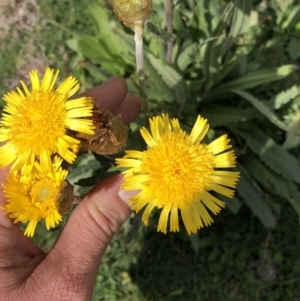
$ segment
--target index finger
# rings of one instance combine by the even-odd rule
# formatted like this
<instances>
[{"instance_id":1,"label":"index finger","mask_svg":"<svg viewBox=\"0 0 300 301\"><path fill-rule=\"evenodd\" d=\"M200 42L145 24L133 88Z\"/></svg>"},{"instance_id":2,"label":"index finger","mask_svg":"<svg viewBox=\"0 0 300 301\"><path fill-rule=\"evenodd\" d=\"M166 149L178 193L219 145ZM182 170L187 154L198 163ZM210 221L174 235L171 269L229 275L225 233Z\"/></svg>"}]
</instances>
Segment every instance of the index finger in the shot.
<instances>
[{"instance_id":1,"label":"index finger","mask_svg":"<svg viewBox=\"0 0 300 301\"><path fill-rule=\"evenodd\" d=\"M128 94L127 84L123 78L116 76L109 79L102 84L98 86L92 88L88 90L81 95L88 96L96 100L97 104L101 108L109 109L115 116L120 115L124 123L127 124L133 121L138 115L140 111L141 107L141 102L140 98L136 95Z\"/></svg>"}]
</instances>

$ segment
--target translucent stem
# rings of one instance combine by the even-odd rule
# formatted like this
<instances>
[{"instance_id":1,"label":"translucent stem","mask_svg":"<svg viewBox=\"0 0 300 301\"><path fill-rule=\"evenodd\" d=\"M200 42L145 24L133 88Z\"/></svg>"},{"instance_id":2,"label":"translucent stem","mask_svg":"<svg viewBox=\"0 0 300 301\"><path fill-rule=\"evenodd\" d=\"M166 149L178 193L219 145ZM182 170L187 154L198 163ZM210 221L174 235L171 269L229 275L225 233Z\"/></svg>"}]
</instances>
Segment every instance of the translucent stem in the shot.
<instances>
[{"instance_id":1,"label":"translucent stem","mask_svg":"<svg viewBox=\"0 0 300 301\"><path fill-rule=\"evenodd\" d=\"M150 111L147 99L147 96L145 84L144 62L143 55L143 23L142 21L138 21L134 23L133 31L134 30L135 49L136 57L136 64L138 79L138 86L140 95L142 99L143 110L144 110L145 115L147 122L150 115Z\"/></svg>"}]
</instances>

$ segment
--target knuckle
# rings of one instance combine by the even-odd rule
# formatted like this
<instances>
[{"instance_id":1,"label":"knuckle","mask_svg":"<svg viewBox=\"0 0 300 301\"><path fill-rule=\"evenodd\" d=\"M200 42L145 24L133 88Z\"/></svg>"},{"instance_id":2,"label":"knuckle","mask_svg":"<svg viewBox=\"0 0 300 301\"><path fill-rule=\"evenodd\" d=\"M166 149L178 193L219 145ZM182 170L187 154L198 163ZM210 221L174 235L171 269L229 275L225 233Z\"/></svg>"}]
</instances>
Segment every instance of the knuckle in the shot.
<instances>
[{"instance_id":1,"label":"knuckle","mask_svg":"<svg viewBox=\"0 0 300 301\"><path fill-rule=\"evenodd\" d=\"M99 207L95 202L91 202L88 207L88 219L96 225L96 227L92 227L92 229L94 229L99 233L101 233L101 236L105 242L109 242L113 234L117 232L120 227L122 223L122 221L118 214L116 214L115 210L112 208L103 206Z\"/></svg>"}]
</instances>

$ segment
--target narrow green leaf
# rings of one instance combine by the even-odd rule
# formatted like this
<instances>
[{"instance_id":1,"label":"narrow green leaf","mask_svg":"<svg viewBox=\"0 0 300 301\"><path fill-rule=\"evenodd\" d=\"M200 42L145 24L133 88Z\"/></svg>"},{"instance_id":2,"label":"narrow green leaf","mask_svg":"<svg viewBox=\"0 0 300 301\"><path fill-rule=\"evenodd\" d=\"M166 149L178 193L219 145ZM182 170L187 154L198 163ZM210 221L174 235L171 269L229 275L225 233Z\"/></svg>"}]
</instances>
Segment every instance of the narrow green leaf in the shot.
<instances>
[{"instance_id":1,"label":"narrow green leaf","mask_svg":"<svg viewBox=\"0 0 300 301\"><path fill-rule=\"evenodd\" d=\"M180 74L179 74L170 66L164 63L163 61L156 58L151 54L150 53L146 53L146 55L149 61L154 68L155 68L157 72L168 87L169 89L173 90L176 96L177 101L179 104L183 104L186 100L187 94L188 89L186 83Z\"/></svg>"},{"instance_id":2,"label":"narrow green leaf","mask_svg":"<svg viewBox=\"0 0 300 301\"><path fill-rule=\"evenodd\" d=\"M256 87L256 86L264 84L283 79L289 75L298 68L294 65L284 65L278 68L262 69L253 72L247 73L243 75L237 79L226 83L219 88L228 90L229 89L234 89L239 88L237 89L243 90Z\"/></svg>"},{"instance_id":3,"label":"narrow green leaf","mask_svg":"<svg viewBox=\"0 0 300 301\"><path fill-rule=\"evenodd\" d=\"M207 1L203 0L198 0L196 5L194 5L193 9L193 13L194 19L193 17L192 25L199 29L200 30L204 33L206 38L210 36L209 25L207 18L207 4L206 6Z\"/></svg>"},{"instance_id":4,"label":"narrow green leaf","mask_svg":"<svg viewBox=\"0 0 300 301\"><path fill-rule=\"evenodd\" d=\"M280 80L290 75L293 71L297 69L296 65L284 65L277 68L266 69L262 69L252 72L247 73L234 80L228 82L216 87L212 90L208 92L206 96L203 99L203 101L207 101L211 100L215 98L223 98L228 97L227 93L232 89L246 90L252 88L275 81Z\"/></svg>"},{"instance_id":5,"label":"narrow green leaf","mask_svg":"<svg viewBox=\"0 0 300 301\"><path fill-rule=\"evenodd\" d=\"M253 155L249 156L247 155L243 161L245 167L260 184L267 189L274 195L280 195L286 199L292 206L300 217L300 194L295 184L283 178L279 175L273 172Z\"/></svg>"},{"instance_id":6,"label":"narrow green leaf","mask_svg":"<svg viewBox=\"0 0 300 301\"><path fill-rule=\"evenodd\" d=\"M228 3L223 11L219 21L213 33L214 36L218 36L222 34L224 30L226 30L227 27L230 23L233 11L234 5L233 3Z\"/></svg>"},{"instance_id":7,"label":"narrow green leaf","mask_svg":"<svg viewBox=\"0 0 300 301\"><path fill-rule=\"evenodd\" d=\"M91 59L103 58L103 57L107 58L107 57L104 52L106 51L103 47L95 37L91 36L83 36L77 40L78 49L80 53L82 53L84 57Z\"/></svg>"},{"instance_id":8,"label":"narrow green leaf","mask_svg":"<svg viewBox=\"0 0 300 301\"><path fill-rule=\"evenodd\" d=\"M80 61L78 65L82 68L88 71L94 79L98 81L102 81L102 82L106 80L110 77L115 75L107 71L102 68L99 68L92 64L86 61Z\"/></svg>"},{"instance_id":9,"label":"narrow green leaf","mask_svg":"<svg viewBox=\"0 0 300 301\"><path fill-rule=\"evenodd\" d=\"M271 228L275 226L276 222L271 210L264 201L259 193L254 188L251 183L251 179L248 174L245 168L241 165L237 166L241 172L241 177L238 183L237 188L238 195L242 197L244 201L251 210L255 216L259 219L266 228Z\"/></svg>"},{"instance_id":10,"label":"narrow green leaf","mask_svg":"<svg viewBox=\"0 0 300 301\"><path fill-rule=\"evenodd\" d=\"M109 17L108 10L103 7L100 5L91 5L88 10L89 10L89 14L91 15L92 20L96 26L97 32L100 37L103 36L108 36L112 34L112 27L109 25L110 21Z\"/></svg>"},{"instance_id":11,"label":"narrow green leaf","mask_svg":"<svg viewBox=\"0 0 300 301\"><path fill-rule=\"evenodd\" d=\"M295 114L291 122L288 127L288 131L286 134L286 139L283 145L281 146L285 149L288 149L295 148L299 145L300 141L300 113L296 113L298 114Z\"/></svg>"},{"instance_id":12,"label":"narrow green leaf","mask_svg":"<svg viewBox=\"0 0 300 301\"><path fill-rule=\"evenodd\" d=\"M290 29L294 27L299 21L300 17L300 6L298 5L296 5L289 11L288 12L286 20L282 23L281 28L285 30L286 29Z\"/></svg>"},{"instance_id":13,"label":"narrow green leaf","mask_svg":"<svg viewBox=\"0 0 300 301\"><path fill-rule=\"evenodd\" d=\"M287 131L287 128L285 124L279 120L279 118L263 103L258 99L249 93L245 91L234 89L230 90L248 101L261 113L265 116L274 124L280 128L285 131Z\"/></svg>"},{"instance_id":14,"label":"narrow green leaf","mask_svg":"<svg viewBox=\"0 0 300 301\"><path fill-rule=\"evenodd\" d=\"M250 15L252 7L252 0L236 0L235 2L235 6L233 15L232 24L229 32L229 36L236 38L247 31L249 25Z\"/></svg>"},{"instance_id":15,"label":"narrow green leaf","mask_svg":"<svg viewBox=\"0 0 300 301\"><path fill-rule=\"evenodd\" d=\"M195 43L186 47L180 54L177 60L177 64L179 69L182 71L184 71L187 67L189 65L192 63L197 51L199 47L199 45Z\"/></svg>"},{"instance_id":16,"label":"narrow green leaf","mask_svg":"<svg viewBox=\"0 0 300 301\"><path fill-rule=\"evenodd\" d=\"M237 123L242 120L248 120L248 121L254 118L257 118L257 111L253 108L243 109L213 105L209 105L204 108L203 112L200 112L201 115L209 120L211 127L216 127L228 125L233 123Z\"/></svg>"},{"instance_id":17,"label":"narrow green leaf","mask_svg":"<svg viewBox=\"0 0 300 301\"><path fill-rule=\"evenodd\" d=\"M234 196L233 198L226 201L226 205L230 211L234 213L235 214L237 214L239 210L242 206L242 204L240 200L237 196Z\"/></svg>"},{"instance_id":18,"label":"narrow green leaf","mask_svg":"<svg viewBox=\"0 0 300 301\"><path fill-rule=\"evenodd\" d=\"M274 109L280 109L283 105L287 104L290 100L292 100L297 96L299 95L299 88L295 85L294 84L291 88L285 91L283 91L276 95L272 101L274 104Z\"/></svg>"},{"instance_id":19,"label":"narrow green leaf","mask_svg":"<svg viewBox=\"0 0 300 301\"><path fill-rule=\"evenodd\" d=\"M269 172L267 172L267 176L273 187L277 191L286 199L288 200L291 205L300 217L300 194L295 184L287 180L283 179L279 176L273 173Z\"/></svg>"},{"instance_id":20,"label":"narrow green leaf","mask_svg":"<svg viewBox=\"0 0 300 301\"><path fill-rule=\"evenodd\" d=\"M300 38L296 38L292 37L289 42L288 45L288 52L290 57L293 61L300 57Z\"/></svg>"},{"instance_id":21,"label":"narrow green leaf","mask_svg":"<svg viewBox=\"0 0 300 301\"><path fill-rule=\"evenodd\" d=\"M281 175L288 180L294 181L300 185L300 169L299 164L297 159L279 145L271 138L264 133L259 129L253 125L249 129L245 130L239 129L236 134L240 135L245 141L245 142L252 151L259 156L259 158L275 172ZM234 129L231 130L235 131Z\"/></svg>"}]
</instances>

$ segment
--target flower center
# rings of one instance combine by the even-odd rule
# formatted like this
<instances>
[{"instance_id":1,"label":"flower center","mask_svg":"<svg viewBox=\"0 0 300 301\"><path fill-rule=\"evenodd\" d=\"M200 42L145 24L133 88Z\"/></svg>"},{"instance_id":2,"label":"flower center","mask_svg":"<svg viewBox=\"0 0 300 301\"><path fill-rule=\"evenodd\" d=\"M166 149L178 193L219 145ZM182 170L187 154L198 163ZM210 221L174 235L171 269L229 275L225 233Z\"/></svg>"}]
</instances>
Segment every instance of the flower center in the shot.
<instances>
[{"instance_id":1,"label":"flower center","mask_svg":"<svg viewBox=\"0 0 300 301\"><path fill-rule=\"evenodd\" d=\"M17 111L12 120L11 133L10 139L16 147L24 151L30 149L35 153L40 154L43 150L48 149L51 153L57 152L57 146L58 138L63 136L65 133L65 125L66 111L65 106L66 96L53 91L37 90L39 91L34 91L23 100L21 105L15 109Z\"/></svg>"},{"instance_id":2,"label":"flower center","mask_svg":"<svg viewBox=\"0 0 300 301\"><path fill-rule=\"evenodd\" d=\"M212 182L211 177L214 172L213 166L214 158L213 153L208 152L206 144L201 144L195 145L191 143L190 138L186 133L182 131L175 133L170 131L164 134L154 147L145 152L141 168L141 173L148 174L149 178L146 184L147 195L151 195L152 198L157 200L156 206L160 208L167 206L171 208L183 208L191 204L200 199L203 192L209 189Z\"/></svg>"},{"instance_id":3,"label":"flower center","mask_svg":"<svg viewBox=\"0 0 300 301\"><path fill-rule=\"evenodd\" d=\"M31 201L35 207L36 207L44 211L56 205L56 200L58 199L59 193L59 192L55 186L55 184L52 180L48 178L44 178L34 183L30 190Z\"/></svg>"}]
</instances>

